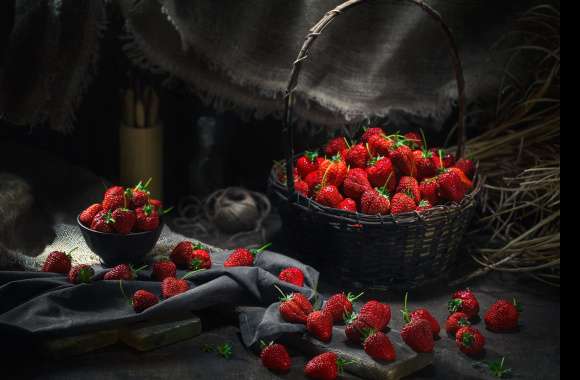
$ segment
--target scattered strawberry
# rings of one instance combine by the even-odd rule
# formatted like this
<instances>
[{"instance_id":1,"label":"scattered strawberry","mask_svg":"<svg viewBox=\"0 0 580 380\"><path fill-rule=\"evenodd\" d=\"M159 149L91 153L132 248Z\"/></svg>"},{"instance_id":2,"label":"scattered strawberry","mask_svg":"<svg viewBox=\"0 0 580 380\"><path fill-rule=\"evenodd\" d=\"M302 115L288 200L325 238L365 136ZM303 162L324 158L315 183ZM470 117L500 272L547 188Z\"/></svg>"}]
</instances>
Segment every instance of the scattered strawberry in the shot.
<instances>
[{"instance_id":1,"label":"scattered strawberry","mask_svg":"<svg viewBox=\"0 0 580 380\"><path fill-rule=\"evenodd\" d=\"M325 154L329 157L333 157L341 153L342 157L346 157L346 152L348 148L345 138L341 137L333 139L329 142L325 149Z\"/></svg>"},{"instance_id":2,"label":"scattered strawberry","mask_svg":"<svg viewBox=\"0 0 580 380\"><path fill-rule=\"evenodd\" d=\"M187 292L190 288L189 284L186 280L182 279L178 279L173 277L168 277L163 280L161 286L162 295L164 299L168 299L176 296L183 293Z\"/></svg>"},{"instance_id":3,"label":"scattered strawberry","mask_svg":"<svg viewBox=\"0 0 580 380\"><path fill-rule=\"evenodd\" d=\"M373 127L365 130L360 140L363 144L369 143L371 138L375 136L385 135L384 134L384 132L382 128L378 127Z\"/></svg>"},{"instance_id":4,"label":"scattered strawberry","mask_svg":"<svg viewBox=\"0 0 580 380\"><path fill-rule=\"evenodd\" d=\"M430 202L426 200L422 200L419 204L416 211L418 212L422 212L430 210L434 207L433 206Z\"/></svg>"},{"instance_id":5,"label":"scattered strawberry","mask_svg":"<svg viewBox=\"0 0 580 380\"><path fill-rule=\"evenodd\" d=\"M485 321L487 328L491 331L498 333L504 333L517 331L519 325L519 321L521 309L516 299L514 299L513 303L506 300L499 301L493 305L485 315Z\"/></svg>"},{"instance_id":6,"label":"scattered strawberry","mask_svg":"<svg viewBox=\"0 0 580 380\"><path fill-rule=\"evenodd\" d=\"M389 197L389 193L383 188L378 189L371 189L366 191L361 198L361 209L363 213L370 215L388 215L391 210L391 203Z\"/></svg>"},{"instance_id":7,"label":"scattered strawberry","mask_svg":"<svg viewBox=\"0 0 580 380\"><path fill-rule=\"evenodd\" d=\"M476 169L475 164L472 160L468 159L460 159L455 165L455 167L461 170L467 177L471 179L474 177L475 171Z\"/></svg>"},{"instance_id":8,"label":"scattered strawberry","mask_svg":"<svg viewBox=\"0 0 580 380\"><path fill-rule=\"evenodd\" d=\"M358 144L349 149L345 158L346 163L352 168L359 168L363 169L367 167L367 163L369 159L369 152L364 144Z\"/></svg>"},{"instance_id":9,"label":"scattered strawberry","mask_svg":"<svg viewBox=\"0 0 580 380\"><path fill-rule=\"evenodd\" d=\"M454 202L459 203L465 198L466 192L465 186L462 182L460 177L457 172L448 170L441 174L438 178L438 183L440 190L440 194L443 199Z\"/></svg>"},{"instance_id":10,"label":"scattered strawberry","mask_svg":"<svg viewBox=\"0 0 580 380\"><path fill-rule=\"evenodd\" d=\"M68 279L70 283L75 284L87 284L91 282L92 278L95 274L94 270L91 266L87 265L80 265L73 267L70 271L68 275Z\"/></svg>"},{"instance_id":11,"label":"scattered strawberry","mask_svg":"<svg viewBox=\"0 0 580 380\"><path fill-rule=\"evenodd\" d=\"M420 186L421 196L422 199L428 201L432 206L436 206L440 203L439 190L439 185L437 179L431 178L432 179L427 179L421 182Z\"/></svg>"},{"instance_id":12,"label":"scattered strawberry","mask_svg":"<svg viewBox=\"0 0 580 380\"><path fill-rule=\"evenodd\" d=\"M379 156L370 160L368 169L366 169L369 181L373 187L378 188L386 186L389 192L394 192L397 186L397 179L394 167L392 161L388 158Z\"/></svg>"},{"instance_id":13,"label":"scattered strawberry","mask_svg":"<svg viewBox=\"0 0 580 380\"><path fill-rule=\"evenodd\" d=\"M344 316L345 330L345 334L350 342L357 344L361 344L363 340L363 334L365 330L371 330L374 328L367 324L364 320L360 319L356 313L351 313Z\"/></svg>"},{"instance_id":14,"label":"scattered strawberry","mask_svg":"<svg viewBox=\"0 0 580 380\"><path fill-rule=\"evenodd\" d=\"M343 321L345 315L350 315L353 311L353 302L360 298L363 294L356 296L350 293L348 294L343 293L334 295L328 299L324 306L323 311L324 311L333 317L333 321L336 323Z\"/></svg>"},{"instance_id":15,"label":"scattered strawberry","mask_svg":"<svg viewBox=\"0 0 580 380\"><path fill-rule=\"evenodd\" d=\"M338 188L342 185L347 175L348 171L347 165L339 154L331 158L326 160L321 163L318 171L321 181L322 186L334 185Z\"/></svg>"},{"instance_id":16,"label":"scattered strawberry","mask_svg":"<svg viewBox=\"0 0 580 380\"><path fill-rule=\"evenodd\" d=\"M96 215L91 225L91 229L98 232L107 233L114 233L114 228L115 220L113 219L111 211L107 211L103 210Z\"/></svg>"},{"instance_id":17,"label":"scattered strawberry","mask_svg":"<svg viewBox=\"0 0 580 380\"><path fill-rule=\"evenodd\" d=\"M367 144L369 152L370 152L371 156L376 157L378 156L389 157L390 153L395 147L395 143L392 139L387 136L383 134L378 134L370 137Z\"/></svg>"},{"instance_id":18,"label":"scattered strawberry","mask_svg":"<svg viewBox=\"0 0 580 380\"><path fill-rule=\"evenodd\" d=\"M315 198L316 202L324 206L332 208L337 208L344 199L337 187L333 185L329 185L323 187L318 193Z\"/></svg>"},{"instance_id":19,"label":"scattered strawberry","mask_svg":"<svg viewBox=\"0 0 580 380\"><path fill-rule=\"evenodd\" d=\"M299 293L295 293L287 296L280 290L279 290L282 294L281 303L279 309L281 315L285 322L302 324L306 325L308 317L313 311L313 307L309 300L303 295Z\"/></svg>"},{"instance_id":20,"label":"scattered strawberry","mask_svg":"<svg viewBox=\"0 0 580 380\"><path fill-rule=\"evenodd\" d=\"M268 244L258 249L253 249L239 248L233 251L233 252L225 262L224 265L226 268L237 267L253 267L256 256L262 253L272 245Z\"/></svg>"},{"instance_id":21,"label":"scattered strawberry","mask_svg":"<svg viewBox=\"0 0 580 380\"><path fill-rule=\"evenodd\" d=\"M393 215L397 215L410 212L416 211L417 205L414 200L409 194L405 193L398 193L392 198L391 205L391 212Z\"/></svg>"},{"instance_id":22,"label":"scattered strawberry","mask_svg":"<svg viewBox=\"0 0 580 380\"><path fill-rule=\"evenodd\" d=\"M439 323L427 309L423 308L418 309L412 312L409 311L408 306L408 293L405 298L405 303L402 312L405 320L411 320L422 319L428 321L434 338L439 337L441 328Z\"/></svg>"},{"instance_id":23,"label":"scattered strawberry","mask_svg":"<svg viewBox=\"0 0 580 380\"><path fill-rule=\"evenodd\" d=\"M458 331L462 328L470 326L469 318L467 314L460 312L458 312L451 315L448 319L446 325L446 330L448 334L452 336L456 336Z\"/></svg>"},{"instance_id":24,"label":"scattered strawberry","mask_svg":"<svg viewBox=\"0 0 580 380\"><path fill-rule=\"evenodd\" d=\"M372 330L368 330L365 335L364 340L364 349L367 354L372 358L376 360L385 361L391 362L396 361L397 357L395 349L389 338L383 333Z\"/></svg>"},{"instance_id":25,"label":"scattered strawberry","mask_svg":"<svg viewBox=\"0 0 580 380\"><path fill-rule=\"evenodd\" d=\"M131 281L135 280L140 269L135 270L130 266L126 264L122 264L115 267L108 272L104 276L104 280L110 281L111 280L120 280Z\"/></svg>"},{"instance_id":26,"label":"scattered strawberry","mask_svg":"<svg viewBox=\"0 0 580 380\"><path fill-rule=\"evenodd\" d=\"M102 211L102 205L100 204L94 204L88 208L81 213L79 217L80 222L85 226L90 228L95 217L98 213Z\"/></svg>"},{"instance_id":27,"label":"scattered strawberry","mask_svg":"<svg viewBox=\"0 0 580 380\"><path fill-rule=\"evenodd\" d=\"M456 342L458 346L462 352L469 356L477 356L481 354L484 350L485 345L486 341L485 337L477 329L470 327L462 327L457 333L456 338Z\"/></svg>"},{"instance_id":28,"label":"scattered strawberry","mask_svg":"<svg viewBox=\"0 0 580 380\"><path fill-rule=\"evenodd\" d=\"M291 267L283 270L280 274L279 277L280 280L294 285L299 287L303 287L305 282L305 277L303 272L299 268L295 268Z\"/></svg>"},{"instance_id":29,"label":"scattered strawberry","mask_svg":"<svg viewBox=\"0 0 580 380\"><path fill-rule=\"evenodd\" d=\"M126 206L126 199L125 188L119 186L115 186L106 190L102 204L102 209L106 211L112 211L118 208L122 208Z\"/></svg>"},{"instance_id":30,"label":"scattered strawberry","mask_svg":"<svg viewBox=\"0 0 580 380\"><path fill-rule=\"evenodd\" d=\"M128 209L121 208L116 210L112 213L112 217L115 221L113 225L114 230L118 233L122 235L126 235L130 233L133 229L136 223L136 216L133 211Z\"/></svg>"},{"instance_id":31,"label":"scattered strawberry","mask_svg":"<svg viewBox=\"0 0 580 380\"><path fill-rule=\"evenodd\" d=\"M471 290L467 289L468 290L459 291L455 293L452 297L452 299L449 303L449 312L451 313L462 312L466 314L470 320L478 316L480 311L480 305L475 294Z\"/></svg>"},{"instance_id":32,"label":"scattered strawberry","mask_svg":"<svg viewBox=\"0 0 580 380\"><path fill-rule=\"evenodd\" d=\"M136 210L136 214L137 220L136 224L137 230L142 231L153 231L159 228L160 223L160 219L158 211L151 205L148 204L143 207Z\"/></svg>"},{"instance_id":33,"label":"scattered strawberry","mask_svg":"<svg viewBox=\"0 0 580 380\"><path fill-rule=\"evenodd\" d=\"M144 290L139 290L133 295L132 300L132 304L135 312L140 313L159 303L159 298L152 293Z\"/></svg>"},{"instance_id":34,"label":"scattered strawberry","mask_svg":"<svg viewBox=\"0 0 580 380\"><path fill-rule=\"evenodd\" d=\"M190 265L192 257L194 251L198 249L205 249L202 245L198 244L188 241L183 241L176 246L170 254L170 258L178 267L182 268L186 268Z\"/></svg>"},{"instance_id":35,"label":"scattered strawberry","mask_svg":"<svg viewBox=\"0 0 580 380\"><path fill-rule=\"evenodd\" d=\"M318 154L317 152L306 152L303 156L299 158L296 165L298 173L301 178L306 178L307 175L318 170L320 164L323 160Z\"/></svg>"},{"instance_id":36,"label":"scattered strawberry","mask_svg":"<svg viewBox=\"0 0 580 380\"><path fill-rule=\"evenodd\" d=\"M188 269L195 271L203 269L204 270L208 270L212 268L212 260L208 249L202 245L196 245L190 257Z\"/></svg>"},{"instance_id":37,"label":"scattered strawberry","mask_svg":"<svg viewBox=\"0 0 580 380\"><path fill-rule=\"evenodd\" d=\"M329 342L332 340L333 330L333 323L334 325L333 317L331 314L324 311L314 311L308 315L306 326L309 333L314 337L319 340L323 342Z\"/></svg>"},{"instance_id":38,"label":"scattered strawberry","mask_svg":"<svg viewBox=\"0 0 580 380\"><path fill-rule=\"evenodd\" d=\"M395 166L401 174L404 176L417 177L417 169L415 161L415 157L413 151L408 146L404 145L399 145L395 150L391 152L390 157Z\"/></svg>"},{"instance_id":39,"label":"scattered strawberry","mask_svg":"<svg viewBox=\"0 0 580 380\"><path fill-rule=\"evenodd\" d=\"M392 315L391 307L388 305L373 300L366 303L361 309L359 314L358 319L364 322L368 325L374 329L378 331L383 331L387 328L391 321Z\"/></svg>"},{"instance_id":40,"label":"scattered strawberry","mask_svg":"<svg viewBox=\"0 0 580 380\"><path fill-rule=\"evenodd\" d=\"M408 294L405 298L404 308L402 311L404 321L406 324L401 333L402 338L406 344L418 353L430 353L434 351L435 343L433 329L429 321L422 319L412 319L410 314L408 311Z\"/></svg>"},{"instance_id":41,"label":"scattered strawberry","mask_svg":"<svg viewBox=\"0 0 580 380\"><path fill-rule=\"evenodd\" d=\"M356 213L358 210L357 202L352 199L348 198L346 199L345 199L339 204L337 208L341 210L348 211L354 213Z\"/></svg>"},{"instance_id":42,"label":"scattered strawberry","mask_svg":"<svg viewBox=\"0 0 580 380\"><path fill-rule=\"evenodd\" d=\"M347 364L334 353L328 352L312 359L305 367L305 375L309 378L317 380L336 380L342 371L343 366Z\"/></svg>"},{"instance_id":43,"label":"scattered strawberry","mask_svg":"<svg viewBox=\"0 0 580 380\"><path fill-rule=\"evenodd\" d=\"M310 190L308 185L305 181L301 180L297 180L294 185L295 187L295 191L299 194L307 198L308 196L309 198Z\"/></svg>"},{"instance_id":44,"label":"scattered strawberry","mask_svg":"<svg viewBox=\"0 0 580 380\"><path fill-rule=\"evenodd\" d=\"M411 177L402 177L399 182L399 184L397 188L396 193L405 193L412 197L415 202L416 203L420 202L421 198L421 192L419 184L415 178Z\"/></svg>"},{"instance_id":45,"label":"scattered strawberry","mask_svg":"<svg viewBox=\"0 0 580 380\"><path fill-rule=\"evenodd\" d=\"M42 272L51 273L67 274L70 272L72 265L72 260L71 253L75 251L77 247L68 253L57 251L50 253L45 261L42 268Z\"/></svg>"},{"instance_id":46,"label":"scattered strawberry","mask_svg":"<svg viewBox=\"0 0 580 380\"><path fill-rule=\"evenodd\" d=\"M289 372L292 365L292 361L290 356L287 350L284 346L280 344L276 344L272 343L268 345L262 342L262 351L260 356L263 366L268 369L275 372L284 374Z\"/></svg>"},{"instance_id":47,"label":"scattered strawberry","mask_svg":"<svg viewBox=\"0 0 580 380\"><path fill-rule=\"evenodd\" d=\"M167 260L163 260L157 262L153 264L152 269L152 278L157 281L161 282L167 278L176 277L177 269L176 265L173 261Z\"/></svg>"},{"instance_id":48,"label":"scattered strawberry","mask_svg":"<svg viewBox=\"0 0 580 380\"><path fill-rule=\"evenodd\" d=\"M349 171L345 180L343 186L344 193L346 197L356 200L360 200L363 194L368 190L373 189L368 179L367 172L363 169L358 168L354 168Z\"/></svg>"}]
</instances>

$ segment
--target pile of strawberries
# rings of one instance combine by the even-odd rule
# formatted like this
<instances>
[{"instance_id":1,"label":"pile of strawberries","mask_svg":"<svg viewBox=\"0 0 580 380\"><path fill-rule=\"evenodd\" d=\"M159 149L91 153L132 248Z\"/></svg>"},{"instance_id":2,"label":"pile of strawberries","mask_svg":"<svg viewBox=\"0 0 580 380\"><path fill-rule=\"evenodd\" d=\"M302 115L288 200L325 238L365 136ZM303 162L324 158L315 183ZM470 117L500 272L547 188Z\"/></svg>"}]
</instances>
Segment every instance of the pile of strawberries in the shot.
<instances>
[{"instance_id":1,"label":"pile of strawberries","mask_svg":"<svg viewBox=\"0 0 580 380\"><path fill-rule=\"evenodd\" d=\"M350 143L343 137L333 139L325 146L323 155L318 152L308 152L299 158L295 164L294 179L296 192L305 197L314 199L318 203L324 206L354 213L358 212L370 215L395 215L410 212L421 212L446 203L460 203L474 186L475 166L473 160L463 159L456 161L455 157L439 149L428 149L425 138L416 133L400 134L388 134L383 129L375 127L366 129L359 142ZM279 166L278 178L282 183L286 183L286 173Z\"/></svg>"},{"instance_id":2,"label":"pile of strawberries","mask_svg":"<svg viewBox=\"0 0 580 380\"><path fill-rule=\"evenodd\" d=\"M162 202L151 197L149 189L151 179L145 183L141 182L133 188L127 188L119 186L114 186L107 189L101 203L93 204L81 213L79 219L83 225L95 231L105 233L115 233L123 235L127 235L131 233L153 231L159 227L160 223L160 217L167 212L163 210Z\"/></svg>"},{"instance_id":3,"label":"pile of strawberries","mask_svg":"<svg viewBox=\"0 0 580 380\"><path fill-rule=\"evenodd\" d=\"M335 324L344 321L346 338L352 343L360 345L369 356L377 361L392 362L397 360L397 354L394 346L385 332L391 321L391 306L375 301L370 301L363 306L359 313L354 313L353 302L359 298L349 294L338 294L330 298L319 311L315 310L309 300L299 293L283 296L279 309L282 318L289 323L304 324L311 336L324 342L331 342ZM449 335L454 338L459 349L468 356L477 357L483 353L486 340L482 333L470 324L478 319L480 304L472 290L463 290L455 293L448 305L450 314L446 324L446 329ZM401 332L402 340L417 353L432 353L440 336L441 328L440 324L427 309L422 308L412 311L408 310L408 295L402 311L404 326ZM499 333L512 332L518 330L520 311L516 304L503 300L493 305L485 315L485 323L489 331ZM335 380L346 363L334 353L329 352L313 358L306 366L304 371L309 378L323 380ZM282 344L273 344L263 346L261 357L263 365L270 370L281 373L289 372L293 362L287 350ZM499 371L505 371L502 366Z\"/></svg>"}]
</instances>

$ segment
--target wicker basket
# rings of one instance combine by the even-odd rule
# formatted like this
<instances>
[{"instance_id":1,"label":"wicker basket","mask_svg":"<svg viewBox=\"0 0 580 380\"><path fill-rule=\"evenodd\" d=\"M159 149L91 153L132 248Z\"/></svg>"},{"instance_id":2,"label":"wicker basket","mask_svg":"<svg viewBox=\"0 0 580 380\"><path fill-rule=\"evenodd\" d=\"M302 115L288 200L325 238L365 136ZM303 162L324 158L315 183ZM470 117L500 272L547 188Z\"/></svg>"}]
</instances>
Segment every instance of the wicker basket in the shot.
<instances>
[{"instance_id":1,"label":"wicker basket","mask_svg":"<svg viewBox=\"0 0 580 380\"><path fill-rule=\"evenodd\" d=\"M414 212L395 216L373 216L351 213L325 207L296 193L293 181L294 161L296 157L294 150L293 96L302 66L308 58L312 45L322 33L337 17L353 7L363 4L367 0L350 0L331 11L311 30L295 62L285 99L285 137L287 149L287 184L280 183L274 167L269 182L271 192L278 204L292 252L302 259L320 268L327 279L349 288L411 289L439 280L454 263L465 233L475 213L477 196L482 186L476 177L475 188L460 204L440 206L423 213ZM465 145L465 111L466 107L464 74L456 43L449 28L444 22L439 13L420 0L405 0L418 6L440 23L450 44L459 93L458 157L463 157Z\"/></svg>"}]
</instances>

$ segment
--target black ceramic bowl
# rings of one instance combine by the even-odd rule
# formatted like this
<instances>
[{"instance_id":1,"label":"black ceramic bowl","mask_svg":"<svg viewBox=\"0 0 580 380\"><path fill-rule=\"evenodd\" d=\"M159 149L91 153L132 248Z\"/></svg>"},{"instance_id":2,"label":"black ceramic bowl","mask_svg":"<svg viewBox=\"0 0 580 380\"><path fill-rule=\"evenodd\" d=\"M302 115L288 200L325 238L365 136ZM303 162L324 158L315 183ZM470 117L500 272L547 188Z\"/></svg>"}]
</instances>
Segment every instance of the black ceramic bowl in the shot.
<instances>
[{"instance_id":1,"label":"black ceramic bowl","mask_svg":"<svg viewBox=\"0 0 580 380\"><path fill-rule=\"evenodd\" d=\"M160 237L163 226L163 220L157 230L148 232L134 233L127 235L123 235L98 232L90 229L83 225L77 217L77 222L84 238L89 248L97 255L101 258L105 267L113 267L120 264L132 264L136 266L144 263L147 255L154 249Z\"/></svg>"}]
</instances>

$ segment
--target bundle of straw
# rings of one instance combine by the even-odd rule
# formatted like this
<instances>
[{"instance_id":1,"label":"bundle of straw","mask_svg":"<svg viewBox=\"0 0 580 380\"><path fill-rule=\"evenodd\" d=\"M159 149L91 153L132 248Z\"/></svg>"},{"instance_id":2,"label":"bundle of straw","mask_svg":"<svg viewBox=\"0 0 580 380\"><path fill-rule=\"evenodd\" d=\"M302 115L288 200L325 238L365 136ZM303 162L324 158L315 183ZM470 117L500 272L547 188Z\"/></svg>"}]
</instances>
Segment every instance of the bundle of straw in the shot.
<instances>
[{"instance_id":1,"label":"bundle of straw","mask_svg":"<svg viewBox=\"0 0 580 380\"><path fill-rule=\"evenodd\" d=\"M487 132L467 142L468 155L480 161L480 171L485 177L482 216L483 227L493 234L489 247L476 250L473 258L483 268L457 282L461 283L493 271L523 273L552 286L560 287L560 170L560 63L561 59L560 26L560 12L555 6L543 5L532 9L519 20L517 30L501 42L497 48L510 53L510 57L498 102L496 123ZM520 79L513 73L522 69L525 64L533 74L531 79ZM515 40L519 41L517 47L505 45Z\"/></svg>"}]
</instances>

